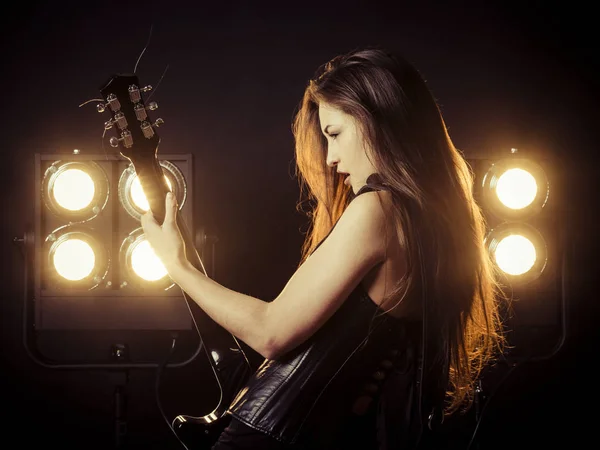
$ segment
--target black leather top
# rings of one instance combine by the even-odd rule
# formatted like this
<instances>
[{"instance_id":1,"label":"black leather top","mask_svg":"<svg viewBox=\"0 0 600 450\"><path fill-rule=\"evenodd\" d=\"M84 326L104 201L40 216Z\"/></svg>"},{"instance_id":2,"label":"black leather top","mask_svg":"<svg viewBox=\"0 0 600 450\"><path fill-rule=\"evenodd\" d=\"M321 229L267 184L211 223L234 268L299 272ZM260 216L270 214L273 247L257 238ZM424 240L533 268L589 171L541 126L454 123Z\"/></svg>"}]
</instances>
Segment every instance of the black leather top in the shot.
<instances>
[{"instance_id":1,"label":"black leather top","mask_svg":"<svg viewBox=\"0 0 600 450\"><path fill-rule=\"evenodd\" d=\"M413 438L409 432L414 428L416 364L421 334L421 324L393 318L383 313L359 284L335 314L308 340L278 360L265 360L231 404L228 412L240 421L285 443L298 444L311 449L324 448L333 449L337 440L336 434L352 414L356 399L373 397L371 409L377 408L378 432L382 448L390 448L409 443ZM375 190L367 184L356 195Z\"/></svg>"}]
</instances>

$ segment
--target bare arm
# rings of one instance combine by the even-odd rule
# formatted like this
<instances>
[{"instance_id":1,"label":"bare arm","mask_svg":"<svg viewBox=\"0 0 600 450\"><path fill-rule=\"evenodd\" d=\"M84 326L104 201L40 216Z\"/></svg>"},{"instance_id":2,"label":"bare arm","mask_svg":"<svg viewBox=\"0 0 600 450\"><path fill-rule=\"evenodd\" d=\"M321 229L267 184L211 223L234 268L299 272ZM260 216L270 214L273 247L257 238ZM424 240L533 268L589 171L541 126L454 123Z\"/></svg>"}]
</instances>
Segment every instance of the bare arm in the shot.
<instances>
[{"instance_id":1,"label":"bare arm","mask_svg":"<svg viewBox=\"0 0 600 450\"><path fill-rule=\"evenodd\" d=\"M298 269L275 300L268 302L230 290L205 276L186 261L169 268L171 277L211 318L263 356L272 359L290 350L306 340L333 315L371 268L383 261L385 253L384 225L385 214L375 191L357 196L350 204L327 239L320 246Z\"/></svg>"}]
</instances>

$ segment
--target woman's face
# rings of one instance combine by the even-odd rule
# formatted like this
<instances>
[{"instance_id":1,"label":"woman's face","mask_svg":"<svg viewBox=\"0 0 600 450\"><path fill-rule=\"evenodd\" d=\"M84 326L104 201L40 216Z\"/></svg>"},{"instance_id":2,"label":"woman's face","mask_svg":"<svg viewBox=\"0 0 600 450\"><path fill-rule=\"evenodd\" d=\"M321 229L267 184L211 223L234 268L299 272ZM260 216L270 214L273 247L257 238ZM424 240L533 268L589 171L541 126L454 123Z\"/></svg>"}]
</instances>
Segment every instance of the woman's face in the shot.
<instances>
[{"instance_id":1,"label":"woman's face","mask_svg":"<svg viewBox=\"0 0 600 450\"><path fill-rule=\"evenodd\" d=\"M327 140L327 153L326 162L329 167L335 167L338 173L347 175L344 184L351 186L355 194L365 185L368 177L377 171L367 156L366 143L354 118L338 109L325 103L319 103L319 118L321 129Z\"/></svg>"}]
</instances>

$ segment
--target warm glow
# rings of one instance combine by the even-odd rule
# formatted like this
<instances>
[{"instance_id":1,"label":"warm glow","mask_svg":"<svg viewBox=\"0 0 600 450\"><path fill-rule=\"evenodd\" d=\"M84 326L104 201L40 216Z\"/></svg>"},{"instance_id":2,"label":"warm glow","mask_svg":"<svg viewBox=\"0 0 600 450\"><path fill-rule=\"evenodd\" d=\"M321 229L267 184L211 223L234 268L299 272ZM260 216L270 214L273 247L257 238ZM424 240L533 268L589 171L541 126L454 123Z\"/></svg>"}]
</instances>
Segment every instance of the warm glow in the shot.
<instances>
[{"instance_id":1,"label":"warm glow","mask_svg":"<svg viewBox=\"0 0 600 450\"><path fill-rule=\"evenodd\" d=\"M526 207L534 201L537 194L537 184L535 178L528 171L518 168L513 168L504 172L498 179L496 187L496 191L498 198L502 204L511 209L521 209Z\"/></svg>"},{"instance_id":2,"label":"warm glow","mask_svg":"<svg viewBox=\"0 0 600 450\"><path fill-rule=\"evenodd\" d=\"M527 272L532 268L536 261L536 249L532 242L524 236L515 234L511 234L500 241L495 250L495 258L499 268L506 273L514 276L523 274Z\"/></svg>"},{"instance_id":3,"label":"warm glow","mask_svg":"<svg viewBox=\"0 0 600 450\"><path fill-rule=\"evenodd\" d=\"M137 208L143 211L149 211L149 204L143 190L140 182L139 177L135 176L135 177L131 184L130 193L131 198L133 202ZM165 175L165 179L167 183L169 190L172 191L172 186L169 178Z\"/></svg>"},{"instance_id":4,"label":"warm glow","mask_svg":"<svg viewBox=\"0 0 600 450\"><path fill-rule=\"evenodd\" d=\"M53 261L56 271L63 277L71 281L77 281L85 278L90 275L95 265L95 255L93 250L87 242L79 239L68 239L57 246L53 256Z\"/></svg>"},{"instance_id":5,"label":"warm glow","mask_svg":"<svg viewBox=\"0 0 600 450\"><path fill-rule=\"evenodd\" d=\"M147 240L143 240L134 247L131 256L131 262L132 268L137 275L141 278L148 281L156 281L166 276L167 272L161 261L157 256Z\"/></svg>"},{"instance_id":6,"label":"warm glow","mask_svg":"<svg viewBox=\"0 0 600 450\"><path fill-rule=\"evenodd\" d=\"M73 211L78 211L88 206L92 201L94 197L95 191L94 181L88 173L78 169L68 169L58 175L52 187L52 193L57 203L63 208Z\"/></svg>"}]
</instances>

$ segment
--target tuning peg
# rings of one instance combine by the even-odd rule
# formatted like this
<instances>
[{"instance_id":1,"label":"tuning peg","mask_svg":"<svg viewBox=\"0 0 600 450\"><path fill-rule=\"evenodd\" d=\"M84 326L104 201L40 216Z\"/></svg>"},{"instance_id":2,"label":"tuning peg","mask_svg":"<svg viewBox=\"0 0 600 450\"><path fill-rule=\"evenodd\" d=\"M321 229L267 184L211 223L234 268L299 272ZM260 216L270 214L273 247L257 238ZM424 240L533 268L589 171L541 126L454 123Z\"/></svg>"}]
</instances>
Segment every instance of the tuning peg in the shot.
<instances>
[{"instance_id":1,"label":"tuning peg","mask_svg":"<svg viewBox=\"0 0 600 450\"><path fill-rule=\"evenodd\" d=\"M146 120L148 116L146 110L154 110L158 108L158 106L156 102L150 102L148 106L146 107L141 103L136 104L134 108L135 113L138 120L140 121L144 121Z\"/></svg>"},{"instance_id":2,"label":"tuning peg","mask_svg":"<svg viewBox=\"0 0 600 450\"><path fill-rule=\"evenodd\" d=\"M132 146L133 144L133 140L131 134L128 130L124 130L121 134L121 138L113 137L112 136L109 140L109 144L113 147L118 147L120 142L122 142L124 147L128 148Z\"/></svg>"},{"instance_id":3,"label":"tuning peg","mask_svg":"<svg viewBox=\"0 0 600 450\"><path fill-rule=\"evenodd\" d=\"M139 89L136 85L130 85L128 89L130 100L134 103L138 103L141 99L141 97Z\"/></svg>"},{"instance_id":4,"label":"tuning peg","mask_svg":"<svg viewBox=\"0 0 600 450\"><path fill-rule=\"evenodd\" d=\"M116 123L118 127L122 130L126 128L128 124L124 114L124 113L120 111L116 113L115 112L113 123Z\"/></svg>"},{"instance_id":5,"label":"tuning peg","mask_svg":"<svg viewBox=\"0 0 600 450\"><path fill-rule=\"evenodd\" d=\"M116 95L114 94L109 94L106 99L109 106L113 112L119 111L121 108L121 104Z\"/></svg>"},{"instance_id":6,"label":"tuning peg","mask_svg":"<svg viewBox=\"0 0 600 450\"><path fill-rule=\"evenodd\" d=\"M105 112L106 108L106 105L102 103L100 103L96 105L97 111L98 113L102 113Z\"/></svg>"},{"instance_id":7,"label":"tuning peg","mask_svg":"<svg viewBox=\"0 0 600 450\"><path fill-rule=\"evenodd\" d=\"M162 125L164 124L164 120L161 118L159 118L152 124L146 121L143 121L140 127L143 133L146 138L151 138L153 137L155 133L153 128L157 128Z\"/></svg>"},{"instance_id":8,"label":"tuning peg","mask_svg":"<svg viewBox=\"0 0 600 450\"><path fill-rule=\"evenodd\" d=\"M149 91L152 90L152 86L148 85L141 89L138 88L138 86L134 84L129 86L128 90L130 98L130 99L133 103L137 103L141 101L141 96L140 92L144 92L144 93Z\"/></svg>"}]
</instances>

